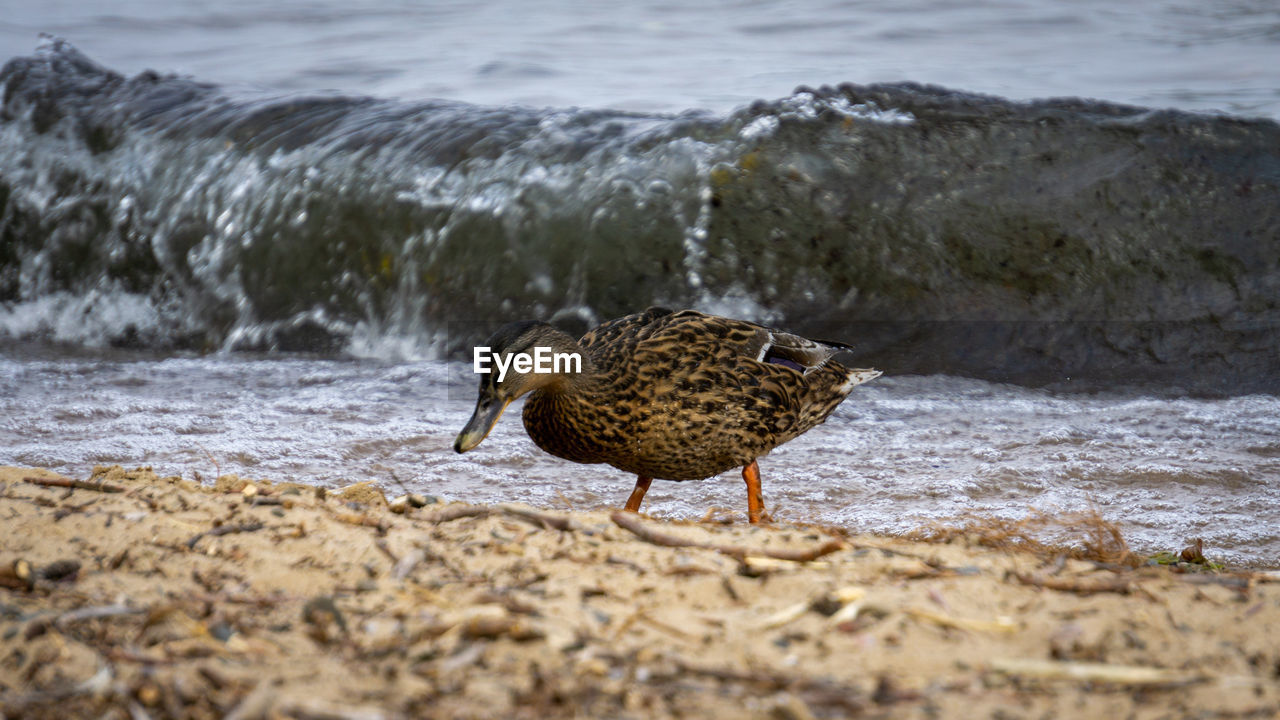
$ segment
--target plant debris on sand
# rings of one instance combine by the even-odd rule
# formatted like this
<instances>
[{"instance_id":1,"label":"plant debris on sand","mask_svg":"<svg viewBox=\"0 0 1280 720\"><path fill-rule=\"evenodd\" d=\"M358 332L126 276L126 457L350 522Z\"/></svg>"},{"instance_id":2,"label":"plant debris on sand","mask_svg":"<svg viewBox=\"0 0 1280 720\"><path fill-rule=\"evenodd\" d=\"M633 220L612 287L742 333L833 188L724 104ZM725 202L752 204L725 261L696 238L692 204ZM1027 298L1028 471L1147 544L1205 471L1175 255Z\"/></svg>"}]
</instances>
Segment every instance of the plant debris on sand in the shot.
<instances>
[{"instance_id":1,"label":"plant debris on sand","mask_svg":"<svg viewBox=\"0 0 1280 720\"><path fill-rule=\"evenodd\" d=\"M517 505L432 504L411 495L388 502L369 482L334 491L223 476L212 486L112 466L79 481L35 469L0 468L0 714L7 718L334 718L995 717L1270 717L1280 708L1280 578L1269 572L1183 572L1204 556L1196 545L1171 566L1137 562L1101 518L1075 539L1029 542L1028 528L972 525L923 540L850 535L810 527L666 523L623 512L555 512Z\"/></svg>"}]
</instances>

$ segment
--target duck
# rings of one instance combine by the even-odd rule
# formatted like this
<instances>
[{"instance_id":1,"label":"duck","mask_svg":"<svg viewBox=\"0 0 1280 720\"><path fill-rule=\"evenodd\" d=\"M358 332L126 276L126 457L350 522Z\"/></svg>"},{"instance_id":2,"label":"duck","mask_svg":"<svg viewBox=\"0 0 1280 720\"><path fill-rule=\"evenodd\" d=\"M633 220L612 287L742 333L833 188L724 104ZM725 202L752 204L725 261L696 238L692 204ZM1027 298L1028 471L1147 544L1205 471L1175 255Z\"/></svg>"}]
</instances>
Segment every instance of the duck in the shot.
<instances>
[{"instance_id":1,"label":"duck","mask_svg":"<svg viewBox=\"0 0 1280 720\"><path fill-rule=\"evenodd\" d=\"M527 395L522 414L524 427L535 444L548 454L580 464L604 463L638 477L624 508L637 513L653 480L700 481L740 467L747 489L747 514L750 524L770 520L764 506L758 459L780 445L821 424L856 387L881 375L876 369L846 367L832 358L851 347L843 343L813 340L753 323L699 312L655 307L598 325L577 339L546 322L527 320L504 325L487 342L489 362L481 369L478 347L479 392L473 414L456 438L453 449L460 454L474 449L487 437L509 404Z\"/></svg>"}]
</instances>

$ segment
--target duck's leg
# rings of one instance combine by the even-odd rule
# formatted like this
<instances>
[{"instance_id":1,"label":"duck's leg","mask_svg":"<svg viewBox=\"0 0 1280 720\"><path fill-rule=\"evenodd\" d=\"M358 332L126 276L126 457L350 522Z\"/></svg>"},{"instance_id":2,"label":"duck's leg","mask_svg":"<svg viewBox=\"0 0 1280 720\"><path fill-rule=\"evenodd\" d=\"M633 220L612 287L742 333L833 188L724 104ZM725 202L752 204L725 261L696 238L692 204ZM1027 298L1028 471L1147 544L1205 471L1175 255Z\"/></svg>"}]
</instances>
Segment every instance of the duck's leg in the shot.
<instances>
[{"instance_id":1,"label":"duck's leg","mask_svg":"<svg viewBox=\"0 0 1280 720\"><path fill-rule=\"evenodd\" d=\"M634 489L627 501L625 507L626 511L638 512L643 499L652 482L652 478L639 475Z\"/></svg>"},{"instance_id":2,"label":"duck's leg","mask_svg":"<svg viewBox=\"0 0 1280 720\"><path fill-rule=\"evenodd\" d=\"M763 521L770 521L764 510L760 477L758 463L754 460L743 468L742 474L747 486L748 502L748 517L750 523L755 524Z\"/></svg>"}]
</instances>

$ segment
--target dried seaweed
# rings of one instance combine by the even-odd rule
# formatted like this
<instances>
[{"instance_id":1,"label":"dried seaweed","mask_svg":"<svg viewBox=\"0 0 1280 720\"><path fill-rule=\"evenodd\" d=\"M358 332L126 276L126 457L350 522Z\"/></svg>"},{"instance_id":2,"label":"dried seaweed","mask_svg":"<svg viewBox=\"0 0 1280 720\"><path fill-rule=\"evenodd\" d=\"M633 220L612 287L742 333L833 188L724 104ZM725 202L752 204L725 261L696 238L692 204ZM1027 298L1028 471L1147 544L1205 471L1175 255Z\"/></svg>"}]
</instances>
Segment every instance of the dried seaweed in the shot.
<instances>
[{"instance_id":1,"label":"dried seaweed","mask_svg":"<svg viewBox=\"0 0 1280 720\"><path fill-rule=\"evenodd\" d=\"M924 542L943 543L962 541L978 546L1027 553L1047 558L1062 555L1072 558L1120 566L1135 567L1141 563L1141 558L1131 552L1118 525L1105 519L1095 506L1082 511L1054 512L1030 509L1025 517L1018 519L970 515L937 522L908 535L911 539Z\"/></svg>"}]
</instances>

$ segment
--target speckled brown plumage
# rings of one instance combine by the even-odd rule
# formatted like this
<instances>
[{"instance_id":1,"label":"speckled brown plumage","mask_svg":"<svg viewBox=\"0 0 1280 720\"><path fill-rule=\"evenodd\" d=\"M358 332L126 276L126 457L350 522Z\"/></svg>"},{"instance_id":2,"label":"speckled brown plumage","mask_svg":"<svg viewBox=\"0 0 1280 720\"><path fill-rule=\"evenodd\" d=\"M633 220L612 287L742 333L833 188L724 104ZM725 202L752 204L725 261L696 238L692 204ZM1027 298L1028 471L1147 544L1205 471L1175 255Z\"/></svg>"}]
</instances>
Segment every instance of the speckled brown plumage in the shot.
<instances>
[{"instance_id":1,"label":"speckled brown plumage","mask_svg":"<svg viewBox=\"0 0 1280 720\"><path fill-rule=\"evenodd\" d=\"M680 481L707 478L733 468L747 467L774 448L823 422L856 385L880 374L871 370L850 370L830 358L845 345L815 342L750 323L696 312L653 308L600 325L576 341L545 324L526 323L494 338L494 345L504 340L510 353L539 344L582 352L586 367L581 375L523 378L509 391L481 383L481 406L488 391L503 399L530 392L523 411L524 426L535 443L550 454L579 463L605 463L642 477Z\"/></svg>"}]
</instances>

